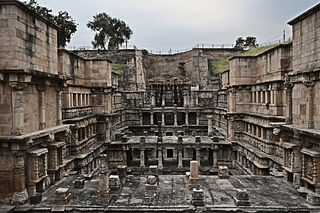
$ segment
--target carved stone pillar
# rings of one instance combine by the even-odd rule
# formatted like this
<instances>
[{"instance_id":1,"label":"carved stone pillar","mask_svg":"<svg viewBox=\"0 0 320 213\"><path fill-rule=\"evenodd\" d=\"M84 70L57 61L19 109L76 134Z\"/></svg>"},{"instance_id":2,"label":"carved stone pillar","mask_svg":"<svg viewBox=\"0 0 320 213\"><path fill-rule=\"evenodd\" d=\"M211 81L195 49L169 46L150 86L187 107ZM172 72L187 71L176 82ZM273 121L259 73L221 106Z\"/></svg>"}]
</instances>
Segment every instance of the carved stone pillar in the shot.
<instances>
[{"instance_id":1,"label":"carved stone pillar","mask_svg":"<svg viewBox=\"0 0 320 213\"><path fill-rule=\"evenodd\" d=\"M122 147L123 153L123 165L126 166L127 166L127 151L126 147Z\"/></svg>"},{"instance_id":2,"label":"carved stone pillar","mask_svg":"<svg viewBox=\"0 0 320 213\"><path fill-rule=\"evenodd\" d=\"M143 112L139 111L139 117L141 127L143 124L143 118L142 113Z\"/></svg>"},{"instance_id":3,"label":"carved stone pillar","mask_svg":"<svg viewBox=\"0 0 320 213\"><path fill-rule=\"evenodd\" d=\"M314 81L308 81L304 83L307 87L306 107L306 127L309 129L313 129L313 104L314 100L313 95L314 85Z\"/></svg>"},{"instance_id":4,"label":"carved stone pillar","mask_svg":"<svg viewBox=\"0 0 320 213\"><path fill-rule=\"evenodd\" d=\"M38 90L39 94L39 129L42 130L46 128L46 121L45 117L46 113L45 106L45 91L49 86L50 82L46 80L44 84L40 84L36 85L36 89Z\"/></svg>"},{"instance_id":5,"label":"carved stone pillar","mask_svg":"<svg viewBox=\"0 0 320 213\"><path fill-rule=\"evenodd\" d=\"M151 106L154 107L155 107L156 103L155 99L155 95L152 91L151 98Z\"/></svg>"},{"instance_id":6,"label":"carved stone pillar","mask_svg":"<svg viewBox=\"0 0 320 213\"><path fill-rule=\"evenodd\" d=\"M293 85L289 82L288 83L288 79L287 78L285 83L286 91L286 106L287 104L286 108L287 112L286 119L286 124L292 124L292 89Z\"/></svg>"},{"instance_id":7,"label":"carved stone pillar","mask_svg":"<svg viewBox=\"0 0 320 213\"><path fill-rule=\"evenodd\" d=\"M145 149L140 149L140 168L145 168Z\"/></svg>"},{"instance_id":8,"label":"carved stone pillar","mask_svg":"<svg viewBox=\"0 0 320 213\"><path fill-rule=\"evenodd\" d=\"M154 125L154 112L150 112L150 125Z\"/></svg>"},{"instance_id":9,"label":"carved stone pillar","mask_svg":"<svg viewBox=\"0 0 320 213\"><path fill-rule=\"evenodd\" d=\"M162 95L162 106L165 106L165 95Z\"/></svg>"},{"instance_id":10,"label":"carved stone pillar","mask_svg":"<svg viewBox=\"0 0 320 213\"><path fill-rule=\"evenodd\" d=\"M160 125L165 126L165 115L163 111L162 114L162 124Z\"/></svg>"},{"instance_id":11,"label":"carved stone pillar","mask_svg":"<svg viewBox=\"0 0 320 213\"><path fill-rule=\"evenodd\" d=\"M13 120L13 124L12 135L21 135L23 134L24 120L24 91L23 91L27 86L27 84L25 83L13 82L9 82L9 85L14 89L12 92L12 98Z\"/></svg>"},{"instance_id":12,"label":"carved stone pillar","mask_svg":"<svg viewBox=\"0 0 320 213\"><path fill-rule=\"evenodd\" d=\"M184 107L187 107L188 103L188 98L187 100L188 95L187 97L187 93L185 90L183 93Z\"/></svg>"},{"instance_id":13,"label":"carved stone pillar","mask_svg":"<svg viewBox=\"0 0 320 213\"><path fill-rule=\"evenodd\" d=\"M188 115L189 113L187 111L185 114L185 123L188 127L189 123L188 120L189 122Z\"/></svg>"},{"instance_id":14,"label":"carved stone pillar","mask_svg":"<svg viewBox=\"0 0 320 213\"><path fill-rule=\"evenodd\" d=\"M158 167L159 169L163 169L163 165L162 156L163 158L162 154L162 150L163 149L159 148L158 153Z\"/></svg>"},{"instance_id":15,"label":"carved stone pillar","mask_svg":"<svg viewBox=\"0 0 320 213\"><path fill-rule=\"evenodd\" d=\"M232 104L231 108L231 112L236 112L236 88L233 88L232 91L232 99L231 104Z\"/></svg>"},{"instance_id":16,"label":"carved stone pillar","mask_svg":"<svg viewBox=\"0 0 320 213\"><path fill-rule=\"evenodd\" d=\"M208 135L210 138L213 134L212 123L213 116L209 115L207 116L208 120Z\"/></svg>"},{"instance_id":17,"label":"carved stone pillar","mask_svg":"<svg viewBox=\"0 0 320 213\"><path fill-rule=\"evenodd\" d=\"M213 167L216 168L218 167L218 163L217 165L218 161L218 146L217 145L213 147Z\"/></svg>"},{"instance_id":18,"label":"carved stone pillar","mask_svg":"<svg viewBox=\"0 0 320 213\"><path fill-rule=\"evenodd\" d=\"M174 114L174 126L178 126L177 119L177 111L175 111Z\"/></svg>"},{"instance_id":19,"label":"carved stone pillar","mask_svg":"<svg viewBox=\"0 0 320 213\"><path fill-rule=\"evenodd\" d=\"M98 203L104 203L108 204L109 202L110 195L109 180L107 172L107 155L101 155L100 158L100 166L99 185L98 195L97 199Z\"/></svg>"},{"instance_id":20,"label":"carved stone pillar","mask_svg":"<svg viewBox=\"0 0 320 213\"><path fill-rule=\"evenodd\" d=\"M183 168L182 159L182 151L180 148L178 151L178 168L181 169Z\"/></svg>"},{"instance_id":21,"label":"carved stone pillar","mask_svg":"<svg viewBox=\"0 0 320 213\"><path fill-rule=\"evenodd\" d=\"M200 112L197 112L196 115L196 125L199 125L200 123Z\"/></svg>"},{"instance_id":22,"label":"carved stone pillar","mask_svg":"<svg viewBox=\"0 0 320 213\"><path fill-rule=\"evenodd\" d=\"M56 87L57 95L57 125L62 125L62 88L58 87Z\"/></svg>"},{"instance_id":23,"label":"carved stone pillar","mask_svg":"<svg viewBox=\"0 0 320 213\"><path fill-rule=\"evenodd\" d=\"M197 107L199 104L199 95L198 90L195 95L196 95L195 103Z\"/></svg>"}]
</instances>

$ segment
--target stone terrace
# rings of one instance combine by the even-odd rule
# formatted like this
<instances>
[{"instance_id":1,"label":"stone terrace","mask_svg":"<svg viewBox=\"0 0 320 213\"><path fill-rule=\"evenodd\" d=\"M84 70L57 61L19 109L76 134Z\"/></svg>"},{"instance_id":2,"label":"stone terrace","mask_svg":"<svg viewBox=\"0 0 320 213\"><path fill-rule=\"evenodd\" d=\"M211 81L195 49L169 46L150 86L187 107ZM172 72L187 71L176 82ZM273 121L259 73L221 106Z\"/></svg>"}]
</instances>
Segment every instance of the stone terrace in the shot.
<instances>
[{"instance_id":1,"label":"stone terrace","mask_svg":"<svg viewBox=\"0 0 320 213\"><path fill-rule=\"evenodd\" d=\"M146 176L138 176L128 175L126 179L121 180L122 184L119 190L111 191L111 198L109 206L102 206L97 204L97 190L99 187L98 177L85 181L85 187L81 189L70 188L72 196L70 202L65 206L54 205L54 193L57 188L62 187L64 188L72 186L77 176L72 176L66 177L43 194L43 201L39 204L35 205L27 204L15 208L15 211L27 211L39 212L62 211L70 212L75 211L87 211L94 212L103 211L122 212L120 211L133 212L158 211L159 212L194 212L196 208L200 209L204 212L307 212L319 212L320 208L309 205L303 197L284 180L269 176L232 176L228 179L219 179L218 176L208 176L200 175L200 185L204 192L205 207L195 207L191 205L192 191L188 189L188 180L186 176L182 175L175 175L171 176L163 175L159 175L158 187L157 191L149 191L145 190ZM234 200L237 189L246 189L249 195L251 206L236 206Z\"/></svg>"}]
</instances>

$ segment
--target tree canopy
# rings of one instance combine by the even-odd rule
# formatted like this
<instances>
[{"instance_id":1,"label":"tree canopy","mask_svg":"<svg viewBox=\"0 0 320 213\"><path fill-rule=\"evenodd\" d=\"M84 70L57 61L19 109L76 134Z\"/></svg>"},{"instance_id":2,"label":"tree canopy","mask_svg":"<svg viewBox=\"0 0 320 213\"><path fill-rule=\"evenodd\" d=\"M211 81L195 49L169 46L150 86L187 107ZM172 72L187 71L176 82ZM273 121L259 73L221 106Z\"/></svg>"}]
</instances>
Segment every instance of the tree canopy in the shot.
<instances>
[{"instance_id":1,"label":"tree canopy","mask_svg":"<svg viewBox=\"0 0 320 213\"><path fill-rule=\"evenodd\" d=\"M93 21L89 21L86 26L91 29L91 30L95 32L95 35L92 44L95 49L104 48L102 49L106 50L106 44L109 50L110 49L119 49L119 46L125 42L125 41L129 40L133 32L125 22L119 19L110 17L110 16L105 13L101 13L94 16L93 17Z\"/></svg>"},{"instance_id":2,"label":"tree canopy","mask_svg":"<svg viewBox=\"0 0 320 213\"><path fill-rule=\"evenodd\" d=\"M241 37L237 38L235 48L240 49L246 50L249 49L257 47L258 45L256 38L251 36L246 37L245 39Z\"/></svg>"},{"instance_id":3,"label":"tree canopy","mask_svg":"<svg viewBox=\"0 0 320 213\"><path fill-rule=\"evenodd\" d=\"M58 34L58 47L65 47L67 43L70 43L71 38L73 34L77 31L77 25L74 19L65 11L59 11L58 15L54 15L52 14L52 10L48 8L40 6L37 2L36 0L30 0L29 3L25 2L24 3L27 7L39 15L43 17L49 21L55 24L59 27L57 34Z\"/></svg>"}]
</instances>

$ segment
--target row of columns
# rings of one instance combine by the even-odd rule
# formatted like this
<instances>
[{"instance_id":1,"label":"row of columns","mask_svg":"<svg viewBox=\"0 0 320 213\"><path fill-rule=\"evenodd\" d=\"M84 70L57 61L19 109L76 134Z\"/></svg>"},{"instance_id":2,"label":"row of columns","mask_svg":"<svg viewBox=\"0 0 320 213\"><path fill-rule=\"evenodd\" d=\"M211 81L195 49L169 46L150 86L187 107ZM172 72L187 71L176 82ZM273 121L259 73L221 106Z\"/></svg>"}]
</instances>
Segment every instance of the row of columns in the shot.
<instances>
[{"instance_id":1,"label":"row of columns","mask_svg":"<svg viewBox=\"0 0 320 213\"><path fill-rule=\"evenodd\" d=\"M154 125L154 112L151 112L150 115L150 125ZM189 113L185 113L185 125L189 126ZM200 113L197 112L196 115L196 125L199 125L200 123ZM165 126L165 115L163 112L161 118L161 125L164 126ZM174 126L178 126L177 117L177 112L175 112L174 115ZM139 113L140 121L140 125L144 125L143 124L142 112Z\"/></svg>"},{"instance_id":2,"label":"row of columns","mask_svg":"<svg viewBox=\"0 0 320 213\"><path fill-rule=\"evenodd\" d=\"M191 95L190 96L194 98L189 98L189 96L187 92L184 92L183 95L183 105L184 107L191 106L198 106L199 102L199 95L198 91L191 91ZM152 106L155 106L156 104L155 95L156 94L152 93L152 98L151 102ZM165 95L162 95L161 99L162 101L162 106L165 106Z\"/></svg>"},{"instance_id":3,"label":"row of columns","mask_svg":"<svg viewBox=\"0 0 320 213\"><path fill-rule=\"evenodd\" d=\"M159 169L163 169L163 151L160 147L158 150L158 167ZM145 149L140 149L140 168L145 168ZM218 150L216 146L213 150L213 162L212 160L213 167L217 167L218 159L218 154L217 152ZM182 157L182 149L179 149L178 152L178 168L181 169L183 168ZM196 148L196 160L198 163L199 167L201 166L201 162L200 161L201 157L200 148Z\"/></svg>"}]
</instances>

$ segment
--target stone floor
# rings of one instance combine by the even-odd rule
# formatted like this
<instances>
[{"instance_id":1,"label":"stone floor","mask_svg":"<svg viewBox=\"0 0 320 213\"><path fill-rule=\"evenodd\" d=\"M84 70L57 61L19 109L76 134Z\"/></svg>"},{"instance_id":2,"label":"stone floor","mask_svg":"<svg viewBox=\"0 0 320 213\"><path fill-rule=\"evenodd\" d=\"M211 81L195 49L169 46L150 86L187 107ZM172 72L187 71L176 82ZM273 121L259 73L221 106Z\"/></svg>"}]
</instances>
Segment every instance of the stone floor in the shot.
<instances>
[{"instance_id":1,"label":"stone floor","mask_svg":"<svg viewBox=\"0 0 320 213\"><path fill-rule=\"evenodd\" d=\"M73 183L77 176L70 176L63 179L44 193L41 204L33 205L28 204L14 208L14 212L39 212L62 211L70 212L80 211L93 212L104 211L119 212L123 211L128 212L195 212L197 209L203 212L320 212L320 207L315 207L308 204L304 198L283 179L277 178L270 176L232 176L228 179L219 179L218 176L208 176L200 175L200 186L204 190L205 202L205 207L195 207L191 205L192 190L188 190L188 180L186 176L182 175L159 175L158 191L145 191L146 176L138 176L128 175L126 180L121 180L122 184L121 188L116 191L111 191L111 197L109 206L102 206L97 204L97 191L99 182L97 177L85 181L85 187L82 189L74 189ZM65 206L58 206L53 204L54 192L59 187L68 187L73 195L69 203ZM236 189L246 189L249 195L251 205L247 207L236 207L233 197L236 196Z\"/></svg>"}]
</instances>

